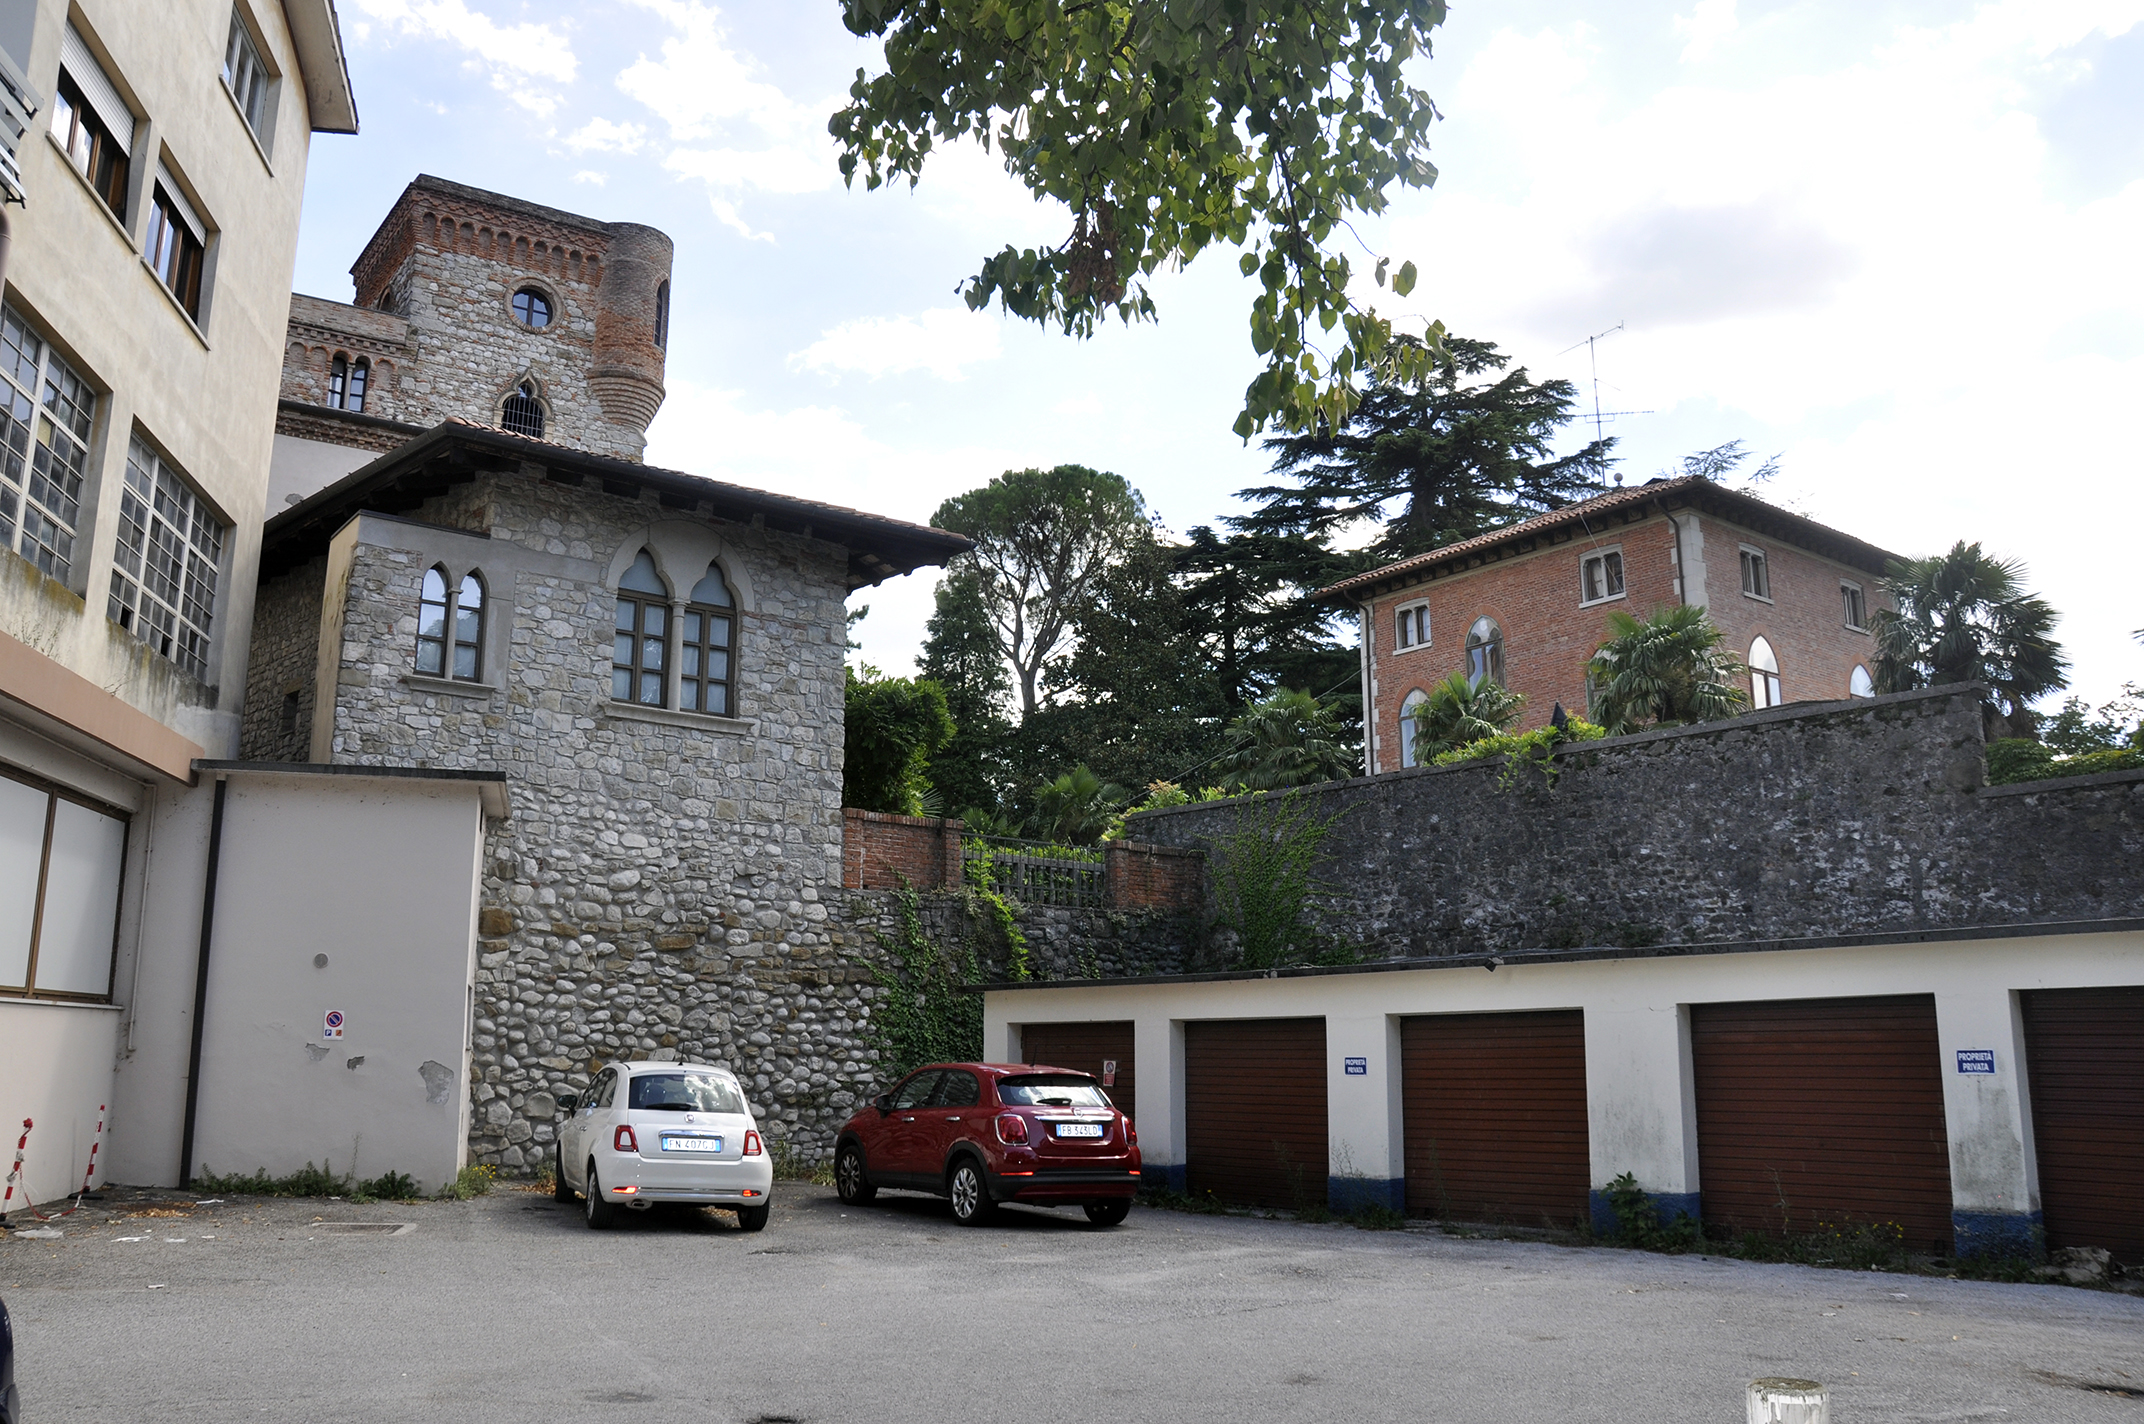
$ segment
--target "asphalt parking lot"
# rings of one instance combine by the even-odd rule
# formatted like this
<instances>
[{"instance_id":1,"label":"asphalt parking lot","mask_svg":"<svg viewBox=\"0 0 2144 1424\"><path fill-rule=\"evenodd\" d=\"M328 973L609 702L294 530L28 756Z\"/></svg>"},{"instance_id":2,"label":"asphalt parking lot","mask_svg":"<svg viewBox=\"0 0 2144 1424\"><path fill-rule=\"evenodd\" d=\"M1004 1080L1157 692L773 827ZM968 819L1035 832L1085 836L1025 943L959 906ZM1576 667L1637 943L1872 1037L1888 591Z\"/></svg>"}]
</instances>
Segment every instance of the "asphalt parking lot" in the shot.
<instances>
[{"instance_id":1,"label":"asphalt parking lot","mask_svg":"<svg viewBox=\"0 0 2144 1424\"><path fill-rule=\"evenodd\" d=\"M599 1234L545 1196L506 1190L470 1202L409 1205L236 1199L209 1206L113 1199L61 1224L62 1238L0 1240L0 1292L15 1317L27 1421L292 1420L1086 1421L1116 1417L1177 1420L1740 1421L1745 1382L1758 1375L1811 1375L1834 1389L1834 1421L2144 1421L2144 1298L2048 1285L1999 1285L1499 1241L1136 1209L1124 1227L1098 1231L1077 1214L1008 1210L982 1230L956 1227L940 1201L888 1194L871 1208L844 1208L828 1189L782 1182L765 1232L742 1234L725 1213L652 1214Z\"/></svg>"}]
</instances>

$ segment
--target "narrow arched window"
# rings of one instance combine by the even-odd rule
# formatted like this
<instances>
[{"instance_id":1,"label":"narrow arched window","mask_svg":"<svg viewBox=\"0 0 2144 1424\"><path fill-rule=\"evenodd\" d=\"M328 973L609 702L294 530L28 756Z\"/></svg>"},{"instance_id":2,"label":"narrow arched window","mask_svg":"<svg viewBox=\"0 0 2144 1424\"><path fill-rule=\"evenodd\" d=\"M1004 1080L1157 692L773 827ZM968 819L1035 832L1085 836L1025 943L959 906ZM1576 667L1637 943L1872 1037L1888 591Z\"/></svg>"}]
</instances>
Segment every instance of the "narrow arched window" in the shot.
<instances>
[{"instance_id":1,"label":"narrow arched window","mask_svg":"<svg viewBox=\"0 0 2144 1424\"><path fill-rule=\"evenodd\" d=\"M441 677L446 676L446 650L449 613L446 577L442 568L426 570L422 581L416 655L416 672Z\"/></svg>"},{"instance_id":2,"label":"narrow arched window","mask_svg":"<svg viewBox=\"0 0 2144 1424\"><path fill-rule=\"evenodd\" d=\"M1494 620L1485 616L1477 619L1468 632L1465 647L1468 679L1477 686L1485 680L1504 685L1504 647L1500 628Z\"/></svg>"},{"instance_id":3,"label":"narrow arched window","mask_svg":"<svg viewBox=\"0 0 2144 1424\"><path fill-rule=\"evenodd\" d=\"M480 576L473 572L462 579L456 594L453 622L453 678L475 681L480 678L481 658L480 653L485 594Z\"/></svg>"},{"instance_id":4,"label":"narrow arched window","mask_svg":"<svg viewBox=\"0 0 2144 1424\"><path fill-rule=\"evenodd\" d=\"M1417 717L1428 701L1428 695L1418 687L1406 694L1401 703L1399 728L1400 746L1400 766L1411 767L1418 764L1418 750L1420 739Z\"/></svg>"},{"instance_id":5,"label":"narrow arched window","mask_svg":"<svg viewBox=\"0 0 2144 1424\"><path fill-rule=\"evenodd\" d=\"M1861 698L1873 697L1875 693L1872 677L1865 666L1857 664L1853 669L1850 678L1849 690L1850 696Z\"/></svg>"},{"instance_id":6,"label":"narrow arched window","mask_svg":"<svg viewBox=\"0 0 2144 1424\"><path fill-rule=\"evenodd\" d=\"M329 376L327 404L332 408L342 408L344 402L348 377L349 364L345 356L338 354L331 361Z\"/></svg>"},{"instance_id":7,"label":"narrow arched window","mask_svg":"<svg viewBox=\"0 0 2144 1424\"><path fill-rule=\"evenodd\" d=\"M735 611L733 598L719 567L711 562L704 577L692 589L689 603L682 615L680 643L680 709L728 716L734 714L732 694L732 662L735 640Z\"/></svg>"},{"instance_id":8,"label":"narrow arched window","mask_svg":"<svg viewBox=\"0 0 2144 1424\"><path fill-rule=\"evenodd\" d=\"M656 291L654 344L659 348L666 348L670 313L670 283L666 280L658 284Z\"/></svg>"},{"instance_id":9,"label":"narrow arched window","mask_svg":"<svg viewBox=\"0 0 2144 1424\"><path fill-rule=\"evenodd\" d=\"M1751 645L1748 660L1751 682L1751 705L1753 710L1779 706L1783 702L1779 663L1769 641L1760 635Z\"/></svg>"},{"instance_id":10,"label":"narrow arched window","mask_svg":"<svg viewBox=\"0 0 2144 1424\"><path fill-rule=\"evenodd\" d=\"M344 408L356 412L364 412L370 369L369 359L359 357L350 368L347 391L343 404Z\"/></svg>"},{"instance_id":11,"label":"narrow arched window","mask_svg":"<svg viewBox=\"0 0 2144 1424\"><path fill-rule=\"evenodd\" d=\"M615 617L613 699L648 706L665 706L665 681L670 591L644 548L620 581Z\"/></svg>"},{"instance_id":12,"label":"narrow arched window","mask_svg":"<svg viewBox=\"0 0 2144 1424\"><path fill-rule=\"evenodd\" d=\"M502 428L512 433L536 439L542 438L544 431L544 413L533 382L524 379L504 402L501 424Z\"/></svg>"}]
</instances>

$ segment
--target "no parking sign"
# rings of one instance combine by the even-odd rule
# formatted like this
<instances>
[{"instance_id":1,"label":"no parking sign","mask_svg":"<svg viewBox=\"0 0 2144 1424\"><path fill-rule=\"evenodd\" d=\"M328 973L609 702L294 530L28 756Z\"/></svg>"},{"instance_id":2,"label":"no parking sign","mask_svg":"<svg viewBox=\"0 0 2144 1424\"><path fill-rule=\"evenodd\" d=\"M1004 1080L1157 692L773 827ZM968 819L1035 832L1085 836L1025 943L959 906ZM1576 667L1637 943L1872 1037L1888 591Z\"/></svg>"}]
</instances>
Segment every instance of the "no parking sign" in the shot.
<instances>
[{"instance_id":1,"label":"no parking sign","mask_svg":"<svg viewBox=\"0 0 2144 1424\"><path fill-rule=\"evenodd\" d=\"M345 1017L342 1011L330 1009L325 1012L323 1023L323 1040L341 1040L344 1036Z\"/></svg>"}]
</instances>

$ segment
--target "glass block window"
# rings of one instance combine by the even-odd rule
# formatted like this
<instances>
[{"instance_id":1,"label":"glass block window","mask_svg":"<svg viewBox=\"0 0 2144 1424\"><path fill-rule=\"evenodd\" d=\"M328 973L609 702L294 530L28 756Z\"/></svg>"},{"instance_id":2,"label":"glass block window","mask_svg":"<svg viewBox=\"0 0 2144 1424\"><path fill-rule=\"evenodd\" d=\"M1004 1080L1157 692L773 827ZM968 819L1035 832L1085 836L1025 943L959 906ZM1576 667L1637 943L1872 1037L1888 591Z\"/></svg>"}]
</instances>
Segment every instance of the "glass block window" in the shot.
<instances>
[{"instance_id":1,"label":"glass block window","mask_svg":"<svg viewBox=\"0 0 2144 1424\"><path fill-rule=\"evenodd\" d=\"M648 706L664 706L670 593L646 550L642 550L621 580L615 613L613 687L613 699Z\"/></svg>"},{"instance_id":2,"label":"glass block window","mask_svg":"<svg viewBox=\"0 0 2144 1424\"><path fill-rule=\"evenodd\" d=\"M731 663L734 641L734 601L719 567L711 564L704 576L691 592L689 605L681 615L680 646L680 709L732 716Z\"/></svg>"},{"instance_id":3,"label":"glass block window","mask_svg":"<svg viewBox=\"0 0 2144 1424\"><path fill-rule=\"evenodd\" d=\"M137 436L130 441L107 616L199 679L207 680L212 615L226 527L156 452Z\"/></svg>"},{"instance_id":4,"label":"glass block window","mask_svg":"<svg viewBox=\"0 0 2144 1424\"><path fill-rule=\"evenodd\" d=\"M0 439L0 544L17 552L54 578L66 583L72 570L79 509L95 402L94 393L11 308L0 311Z\"/></svg>"}]
</instances>

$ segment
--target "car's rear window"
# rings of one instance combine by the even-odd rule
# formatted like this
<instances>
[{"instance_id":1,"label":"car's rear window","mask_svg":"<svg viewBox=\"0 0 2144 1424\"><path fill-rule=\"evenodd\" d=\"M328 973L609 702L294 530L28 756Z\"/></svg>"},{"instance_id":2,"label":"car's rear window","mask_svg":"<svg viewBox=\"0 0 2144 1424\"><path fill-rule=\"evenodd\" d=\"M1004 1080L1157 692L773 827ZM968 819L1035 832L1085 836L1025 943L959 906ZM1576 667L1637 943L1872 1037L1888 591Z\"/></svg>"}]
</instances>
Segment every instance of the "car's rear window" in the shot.
<instances>
[{"instance_id":1,"label":"car's rear window","mask_svg":"<svg viewBox=\"0 0 2144 1424\"><path fill-rule=\"evenodd\" d=\"M740 1091L732 1082L709 1074L677 1072L641 1074L631 1077L629 1104L630 1109L743 1114L746 1110Z\"/></svg>"},{"instance_id":2,"label":"car's rear window","mask_svg":"<svg viewBox=\"0 0 2144 1424\"><path fill-rule=\"evenodd\" d=\"M1063 1075L1027 1075L1002 1078L997 1085L1001 1101L1008 1105L1075 1107L1111 1107L1109 1098L1094 1080L1083 1076Z\"/></svg>"}]
</instances>

